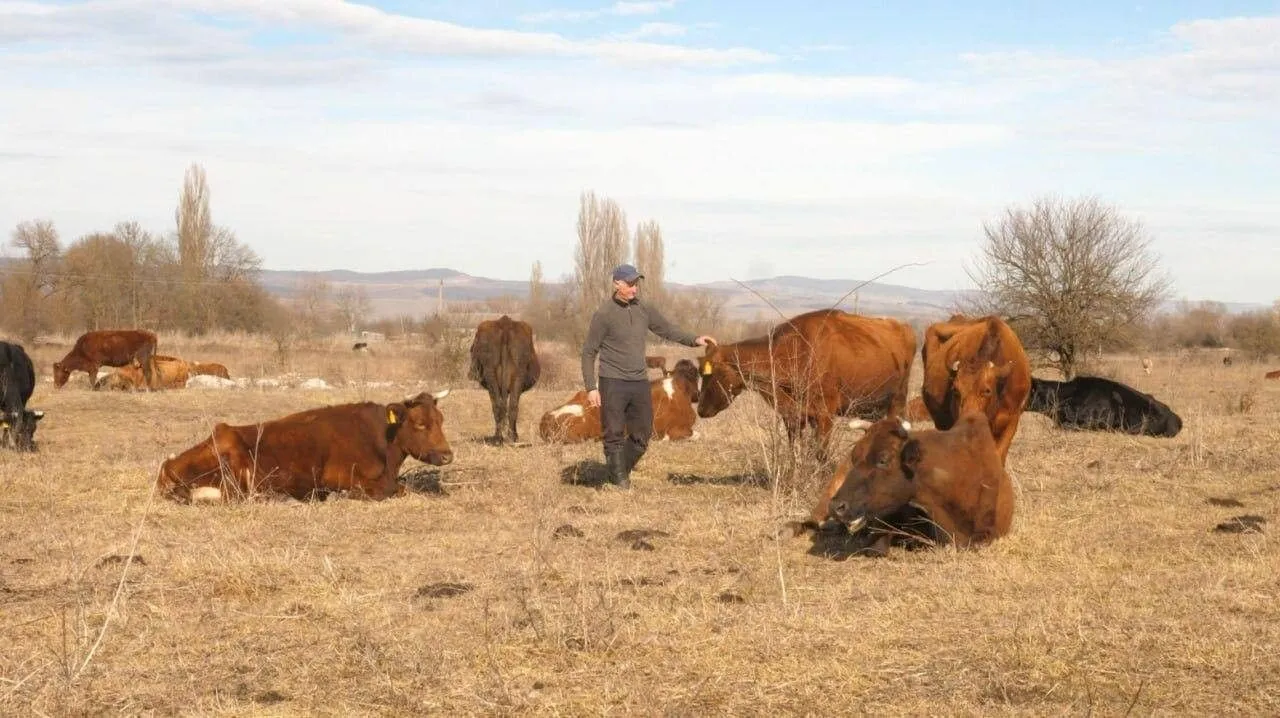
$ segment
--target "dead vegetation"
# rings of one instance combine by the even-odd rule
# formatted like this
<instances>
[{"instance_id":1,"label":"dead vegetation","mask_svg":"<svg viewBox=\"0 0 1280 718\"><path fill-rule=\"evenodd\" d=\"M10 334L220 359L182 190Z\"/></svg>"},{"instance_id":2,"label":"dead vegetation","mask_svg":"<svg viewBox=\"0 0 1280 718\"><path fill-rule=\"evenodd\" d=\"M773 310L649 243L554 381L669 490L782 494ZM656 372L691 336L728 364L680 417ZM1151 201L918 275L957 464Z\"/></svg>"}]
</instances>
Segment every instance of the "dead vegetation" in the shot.
<instances>
[{"instance_id":1,"label":"dead vegetation","mask_svg":"<svg viewBox=\"0 0 1280 718\"><path fill-rule=\"evenodd\" d=\"M293 372L341 374L348 382L335 391L269 389L118 394L90 392L82 378L57 392L42 377L32 404L45 410L38 455L0 454L0 714L391 715L462 714L801 714L855 711L921 715L1170 714L1276 714L1280 617L1277 549L1269 538L1280 504L1280 461L1275 453L1280 387L1256 381L1268 367L1241 360L1230 367L1159 356L1149 377L1134 357L1107 357L1112 376L1160 398L1181 414L1186 427L1175 440L1057 430L1036 413L1025 416L1008 460L1019 494L1012 534L982 552L891 552L887 558L836 561L809 555L807 541L772 539L781 522L806 514L826 475L781 455L780 423L757 396L745 394L720 416L699 422L700 441L656 442L636 470L633 492L600 491L570 479L600 463L599 444L495 448L482 441L493 427L487 396L477 387L459 383L442 407L457 461L441 471L409 460L412 494L388 501L259 502L201 508L151 501L150 485L162 458L201 439L215 420L245 423L325 403L404 397L416 383L441 384L421 375L424 347L379 344L366 357L338 343L299 345L290 358ZM163 350L229 366L233 376L273 376L280 370L273 344L229 337L186 342L161 337ZM524 397L523 432L576 385L571 352L562 349L566 387L538 387ZM43 374L66 345L28 347ZM846 448L855 435L841 427L834 442ZM1246 413L1236 403L1247 390L1253 399Z\"/></svg>"}]
</instances>

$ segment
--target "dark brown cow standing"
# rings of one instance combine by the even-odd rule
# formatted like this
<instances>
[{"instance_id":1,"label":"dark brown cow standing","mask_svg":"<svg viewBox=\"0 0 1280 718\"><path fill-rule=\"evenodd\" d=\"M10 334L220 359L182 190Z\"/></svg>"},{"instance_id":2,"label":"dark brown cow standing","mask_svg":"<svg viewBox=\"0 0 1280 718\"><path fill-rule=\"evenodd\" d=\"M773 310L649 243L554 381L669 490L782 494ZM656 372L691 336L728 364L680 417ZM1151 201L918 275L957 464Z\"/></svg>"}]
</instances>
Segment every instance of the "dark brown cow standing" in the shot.
<instances>
[{"instance_id":1,"label":"dark brown cow standing","mask_svg":"<svg viewBox=\"0 0 1280 718\"><path fill-rule=\"evenodd\" d=\"M255 424L239 426L216 423L209 438L162 463L158 485L161 494L180 501L225 498L229 492L244 497L259 493L283 493L300 500L339 491L349 491L353 497L380 500L403 492L397 481L399 469L408 455L438 467L452 462L453 454L443 431L443 417L437 402L449 393L447 389L431 394L425 392L406 400L388 405L369 402L322 407Z\"/></svg>"},{"instance_id":2,"label":"dark brown cow standing","mask_svg":"<svg viewBox=\"0 0 1280 718\"><path fill-rule=\"evenodd\" d=\"M945 322L935 323L926 329L922 355L924 370L922 397L937 429L945 430L953 426L960 417L973 412L987 418L1002 464L1006 459L1031 388L1031 366L1018 338L1005 322L994 316L972 319L959 314Z\"/></svg>"},{"instance_id":3,"label":"dark brown cow standing","mask_svg":"<svg viewBox=\"0 0 1280 718\"><path fill-rule=\"evenodd\" d=\"M664 371L664 377L650 382L654 422L653 439L679 440L693 438L696 419L693 403L697 400L699 375L696 365L688 359L681 359L671 371ZM539 436L548 443L575 443L602 439L602 428L599 407L589 406L586 391L579 391L563 404L545 413L539 423ZM654 363L649 366L660 366Z\"/></svg>"},{"instance_id":4,"label":"dark brown cow standing","mask_svg":"<svg viewBox=\"0 0 1280 718\"><path fill-rule=\"evenodd\" d=\"M90 384L94 383L100 366L123 367L135 361L143 372L148 388L152 383L152 358L156 352L157 338L153 332L142 330L99 330L84 333L77 340L70 352L60 361L53 364L55 388L60 388L65 384L73 371L83 371L89 374Z\"/></svg>"},{"instance_id":5,"label":"dark brown cow standing","mask_svg":"<svg viewBox=\"0 0 1280 718\"><path fill-rule=\"evenodd\" d=\"M471 362L468 378L479 382L489 395L495 423L495 441L518 441L517 424L521 394L534 386L540 375L540 364L535 350L533 329L529 324L504 315L498 319L482 321L478 327L470 349Z\"/></svg>"},{"instance_id":6,"label":"dark brown cow standing","mask_svg":"<svg viewBox=\"0 0 1280 718\"><path fill-rule=\"evenodd\" d=\"M853 534L867 527L876 537L875 552L883 552L895 535L912 534L934 544L952 543L961 548L979 547L1007 534L1011 528L1015 502L1013 487L984 416L968 413L947 430L910 431L898 417L885 418L870 427L838 469L834 485L840 486L828 504L824 500L813 513L818 524L833 519Z\"/></svg>"},{"instance_id":7,"label":"dark brown cow standing","mask_svg":"<svg viewBox=\"0 0 1280 718\"><path fill-rule=\"evenodd\" d=\"M827 443L836 416L854 416L873 421L887 415L902 415L906 405L910 372L917 345L912 327L896 319L864 317L837 310L820 310L796 316L774 328L769 336L723 345L709 346L702 359L702 381L697 412L700 417L711 417L726 409L736 396L748 388L761 394L782 417L790 439L794 441L806 425L813 427L821 446Z\"/></svg>"}]
</instances>

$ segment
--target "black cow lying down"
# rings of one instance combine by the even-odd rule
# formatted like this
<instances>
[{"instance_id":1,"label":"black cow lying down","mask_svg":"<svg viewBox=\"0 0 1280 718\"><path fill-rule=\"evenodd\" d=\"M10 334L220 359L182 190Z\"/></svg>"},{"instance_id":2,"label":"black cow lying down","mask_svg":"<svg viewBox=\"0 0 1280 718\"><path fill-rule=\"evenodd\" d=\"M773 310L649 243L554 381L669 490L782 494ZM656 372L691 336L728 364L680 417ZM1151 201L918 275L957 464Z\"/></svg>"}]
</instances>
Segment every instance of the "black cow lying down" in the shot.
<instances>
[{"instance_id":1,"label":"black cow lying down","mask_svg":"<svg viewBox=\"0 0 1280 718\"><path fill-rule=\"evenodd\" d=\"M1079 376L1069 381L1063 382L1033 378L1026 410L1041 413L1051 417L1059 427L1084 430L1116 431L1159 437L1175 437L1183 427L1180 417L1166 405L1150 395L1111 379L1089 376Z\"/></svg>"}]
</instances>

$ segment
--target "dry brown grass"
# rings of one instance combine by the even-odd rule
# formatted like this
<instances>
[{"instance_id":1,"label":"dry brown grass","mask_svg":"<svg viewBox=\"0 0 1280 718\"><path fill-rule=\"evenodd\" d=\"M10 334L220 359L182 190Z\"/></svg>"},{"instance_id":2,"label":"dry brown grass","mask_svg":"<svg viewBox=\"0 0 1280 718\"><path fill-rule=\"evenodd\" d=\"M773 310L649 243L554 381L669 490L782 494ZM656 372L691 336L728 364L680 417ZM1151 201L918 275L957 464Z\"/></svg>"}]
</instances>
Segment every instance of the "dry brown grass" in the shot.
<instances>
[{"instance_id":1,"label":"dry brown grass","mask_svg":"<svg viewBox=\"0 0 1280 718\"><path fill-rule=\"evenodd\" d=\"M1277 550L1267 533L1214 533L1215 524L1237 514L1262 514L1274 531L1280 499L1280 383L1259 381L1266 367L1239 361L1231 368L1160 358L1151 377L1143 375L1136 358L1116 358L1113 375L1161 398L1181 412L1187 428L1174 440L1057 431L1039 414L1025 417L1010 456L1020 499L1013 533L982 552L892 552L887 559L835 561L808 555L806 540L772 540L781 521L805 514L823 476L791 494L754 483L764 464L761 426L777 426L756 398L744 396L721 416L699 423L700 441L654 444L628 494L568 484L565 476L598 474L599 445L494 448L480 441L493 430L487 397L463 384L442 405L458 461L440 474L445 493L420 492L386 502L260 503L202 507L147 502L160 458L198 441L216 419L243 422L364 396L385 401L410 393L418 358L410 348L363 359L338 346L297 352L296 370L398 382L394 387L345 386L339 390L190 390L148 394L93 393L80 381L57 393L42 380L32 404L47 411L36 456L0 453L0 714L367 715L480 714L785 714L869 712L919 715L1280 714L1280 618ZM181 357L227 363L234 376L274 375L270 347L241 344L161 344ZM533 438L539 414L563 401L566 389L537 389L525 396L521 431ZM41 372L66 349L41 345L34 350ZM123 561L140 526L137 560L125 571ZM666 533L619 540L616 535L635 528ZM1211 506L1209 498L1237 498L1243 507ZM1255 400L1246 414L1236 402L1247 391Z\"/></svg>"}]
</instances>

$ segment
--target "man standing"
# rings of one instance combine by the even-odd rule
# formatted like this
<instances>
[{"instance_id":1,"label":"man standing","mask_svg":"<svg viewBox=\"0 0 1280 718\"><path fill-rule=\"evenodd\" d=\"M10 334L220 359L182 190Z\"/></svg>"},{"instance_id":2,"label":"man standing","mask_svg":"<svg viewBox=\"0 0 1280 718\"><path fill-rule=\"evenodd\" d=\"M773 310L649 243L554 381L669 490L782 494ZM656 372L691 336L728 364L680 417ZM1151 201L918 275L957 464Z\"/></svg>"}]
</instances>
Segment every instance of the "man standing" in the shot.
<instances>
[{"instance_id":1,"label":"man standing","mask_svg":"<svg viewBox=\"0 0 1280 718\"><path fill-rule=\"evenodd\" d=\"M623 489L630 488L630 472L646 450L653 426L653 411L645 362L645 343L649 330L663 338L692 347L715 343L714 338L706 335L696 336L674 326L655 308L643 303L637 298L639 281L644 277L633 265L621 264L612 273L613 294L593 315L582 351L582 372L590 406L600 407L604 450L609 482ZM599 355L599 383L597 387L596 359Z\"/></svg>"}]
</instances>

